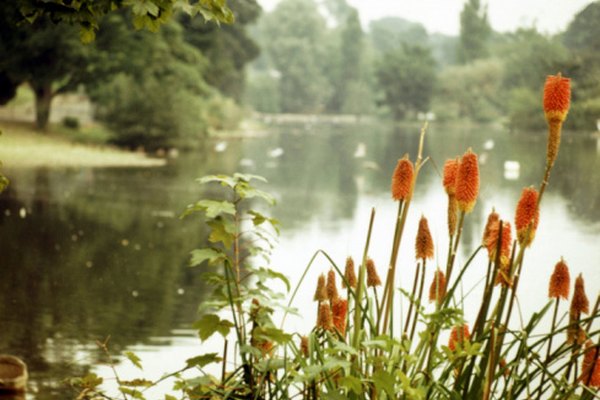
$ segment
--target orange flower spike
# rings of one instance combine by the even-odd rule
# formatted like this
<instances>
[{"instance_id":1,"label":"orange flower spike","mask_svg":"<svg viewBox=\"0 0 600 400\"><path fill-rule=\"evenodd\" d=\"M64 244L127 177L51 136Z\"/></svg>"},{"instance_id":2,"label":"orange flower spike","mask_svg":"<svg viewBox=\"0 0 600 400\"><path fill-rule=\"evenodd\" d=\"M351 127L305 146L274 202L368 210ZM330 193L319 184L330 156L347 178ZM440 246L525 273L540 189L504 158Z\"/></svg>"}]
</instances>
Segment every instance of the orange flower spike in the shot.
<instances>
[{"instance_id":1,"label":"orange flower spike","mask_svg":"<svg viewBox=\"0 0 600 400\"><path fill-rule=\"evenodd\" d=\"M600 387L600 356L598 346L593 344L589 339L586 343L586 348L584 357L582 361L582 373L579 379L584 385L591 387L596 388Z\"/></svg>"},{"instance_id":2,"label":"orange flower spike","mask_svg":"<svg viewBox=\"0 0 600 400\"><path fill-rule=\"evenodd\" d=\"M563 122L566 118L569 110L571 93L570 80L571 79L562 77L560 73L554 76L552 75L547 76L544 87L543 100L543 105L545 116L548 122L555 121Z\"/></svg>"},{"instance_id":3,"label":"orange flower spike","mask_svg":"<svg viewBox=\"0 0 600 400\"><path fill-rule=\"evenodd\" d=\"M549 127L547 149L547 160L546 158L547 168L552 167L555 161L560 147L562 122L566 119L570 104L570 79L564 78L560 74L547 77L544 89L543 104L545 116Z\"/></svg>"},{"instance_id":4,"label":"orange flower spike","mask_svg":"<svg viewBox=\"0 0 600 400\"><path fill-rule=\"evenodd\" d=\"M450 196L454 196L456 192L456 178L458 170L459 164L459 159L450 159L445 162L443 172L443 185L446 192Z\"/></svg>"},{"instance_id":5,"label":"orange flower spike","mask_svg":"<svg viewBox=\"0 0 600 400\"><path fill-rule=\"evenodd\" d=\"M462 212L468 213L472 211L477 199L479 190L479 168L477 156L470 148L463 156L458 167L456 182L456 198L459 210Z\"/></svg>"},{"instance_id":6,"label":"orange flower spike","mask_svg":"<svg viewBox=\"0 0 600 400\"><path fill-rule=\"evenodd\" d=\"M344 288L348 287L346 285L346 282L350 288L356 288L357 280L357 278L355 272L355 267L353 259L351 257L347 257L346 261L344 277L346 281L342 281L342 287Z\"/></svg>"},{"instance_id":7,"label":"orange flower spike","mask_svg":"<svg viewBox=\"0 0 600 400\"><path fill-rule=\"evenodd\" d=\"M500 262L502 266L507 266L510 260L512 239L511 226L509 222L502 222L502 236L500 246ZM495 221L490 228L487 240L485 244L488 251L490 260L495 261L496 257L496 253L498 246L498 242L500 234L500 221Z\"/></svg>"},{"instance_id":8,"label":"orange flower spike","mask_svg":"<svg viewBox=\"0 0 600 400\"><path fill-rule=\"evenodd\" d=\"M374 262L371 258L368 258L366 262L367 278L367 287L370 287L381 286L382 283L380 278L377 272Z\"/></svg>"},{"instance_id":9,"label":"orange flower spike","mask_svg":"<svg viewBox=\"0 0 600 400\"><path fill-rule=\"evenodd\" d=\"M549 286L549 298L555 298L557 299L562 298L566 301L568 299L570 290L570 276L568 267L562 258L555 266L554 271L551 276Z\"/></svg>"},{"instance_id":10,"label":"orange flower spike","mask_svg":"<svg viewBox=\"0 0 600 400\"><path fill-rule=\"evenodd\" d=\"M411 196L414 183L414 167L412 163L408 158L407 154L401 159L399 160L393 174L391 189L393 199L397 201L401 200L405 200Z\"/></svg>"},{"instance_id":11,"label":"orange flower spike","mask_svg":"<svg viewBox=\"0 0 600 400\"><path fill-rule=\"evenodd\" d=\"M332 268L328 273L327 278L326 290L327 294L327 298L332 302L339 297L336 284L336 277L335 272Z\"/></svg>"},{"instance_id":12,"label":"orange flower spike","mask_svg":"<svg viewBox=\"0 0 600 400\"><path fill-rule=\"evenodd\" d=\"M317 327L326 330L332 330L334 326L333 325L333 320L330 305L324 302L319 305L317 320Z\"/></svg>"},{"instance_id":13,"label":"orange flower spike","mask_svg":"<svg viewBox=\"0 0 600 400\"><path fill-rule=\"evenodd\" d=\"M458 345L462 347L464 343L470 340L470 334L468 324L464 324L461 326L457 326L453 327L450 335L449 342L448 346L450 350L454 352Z\"/></svg>"},{"instance_id":14,"label":"orange flower spike","mask_svg":"<svg viewBox=\"0 0 600 400\"><path fill-rule=\"evenodd\" d=\"M492 240L491 235L491 230L495 228L497 228L497 224L499 220L499 214L497 214L494 208L491 213L488 216L488 217L484 231L483 235L482 244L487 247L489 252L489 247L488 243Z\"/></svg>"},{"instance_id":15,"label":"orange flower spike","mask_svg":"<svg viewBox=\"0 0 600 400\"><path fill-rule=\"evenodd\" d=\"M434 246L432 237L428 225L428 221L423 215L420 220L416 238L415 251L417 259L433 259L434 253Z\"/></svg>"},{"instance_id":16,"label":"orange flower spike","mask_svg":"<svg viewBox=\"0 0 600 400\"><path fill-rule=\"evenodd\" d=\"M321 274L318 279L316 290L314 296L314 301L319 301L317 302L325 301L329 298L327 293L325 275Z\"/></svg>"},{"instance_id":17,"label":"orange flower spike","mask_svg":"<svg viewBox=\"0 0 600 400\"><path fill-rule=\"evenodd\" d=\"M589 301L587 296L585 292L584 281L581 273L576 279L574 291L570 310L571 314L578 315L582 313L589 314Z\"/></svg>"},{"instance_id":18,"label":"orange flower spike","mask_svg":"<svg viewBox=\"0 0 600 400\"><path fill-rule=\"evenodd\" d=\"M446 294L446 279L444 273L439 269L435 272L433 281L430 287L429 294L429 302L436 302L439 304L441 304Z\"/></svg>"},{"instance_id":19,"label":"orange flower spike","mask_svg":"<svg viewBox=\"0 0 600 400\"><path fill-rule=\"evenodd\" d=\"M532 187L528 187L523 189L522 193L517 205L515 220L515 225L517 232L517 238L520 245L526 247L530 246L534 239L539 220L538 193L536 189Z\"/></svg>"},{"instance_id":20,"label":"orange flower spike","mask_svg":"<svg viewBox=\"0 0 600 400\"><path fill-rule=\"evenodd\" d=\"M300 339L300 350L302 354L304 357L308 357L309 355L309 338L306 336L301 336Z\"/></svg>"},{"instance_id":21,"label":"orange flower spike","mask_svg":"<svg viewBox=\"0 0 600 400\"><path fill-rule=\"evenodd\" d=\"M342 337L344 337L346 331L347 319L348 301L344 299L337 299L332 303L333 323L334 327L335 327Z\"/></svg>"}]
</instances>

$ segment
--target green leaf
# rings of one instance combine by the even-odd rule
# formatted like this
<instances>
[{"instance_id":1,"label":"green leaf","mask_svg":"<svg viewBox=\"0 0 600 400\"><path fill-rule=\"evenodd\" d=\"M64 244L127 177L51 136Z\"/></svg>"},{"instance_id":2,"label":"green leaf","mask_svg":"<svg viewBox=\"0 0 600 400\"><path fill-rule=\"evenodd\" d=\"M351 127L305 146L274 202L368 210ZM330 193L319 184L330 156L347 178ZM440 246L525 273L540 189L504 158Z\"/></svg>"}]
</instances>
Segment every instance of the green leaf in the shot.
<instances>
[{"instance_id":1,"label":"green leaf","mask_svg":"<svg viewBox=\"0 0 600 400\"><path fill-rule=\"evenodd\" d=\"M231 247L235 238L234 232L230 232L235 230L235 225L230 221L228 222L223 220L218 219L206 223L211 228L211 232L208 238L209 242L215 243L222 242L225 247L227 248Z\"/></svg>"},{"instance_id":2,"label":"green leaf","mask_svg":"<svg viewBox=\"0 0 600 400\"><path fill-rule=\"evenodd\" d=\"M237 184L236 180L232 177L225 175L208 175L210 176L205 176L197 179L196 181L201 184L204 184L212 182L218 182L222 184L224 186L228 186L232 188ZM209 20L209 18L205 19Z\"/></svg>"},{"instance_id":3,"label":"green leaf","mask_svg":"<svg viewBox=\"0 0 600 400\"><path fill-rule=\"evenodd\" d=\"M383 370L378 370L373 373L372 379L378 392L385 392L391 398L395 398L395 391L394 387L395 381L393 376L387 372Z\"/></svg>"},{"instance_id":4,"label":"green leaf","mask_svg":"<svg viewBox=\"0 0 600 400\"><path fill-rule=\"evenodd\" d=\"M193 324L193 328L198 330L198 333L201 340L204 341L210 337L216 332L220 333L223 337L227 336L231 328L235 325L227 320L221 320L217 315L211 314L207 314Z\"/></svg>"},{"instance_id":5,"label":"green leaf","mask_svg":"<svg viewBox=\"0 0 600 400\"><path fill-rule=\"evenodd\" d=\"M125 351L123 354L135 365L138 369L143 370L143 368L140 361L141 361L139 357L135 354L134 353L129 351Z\"/></svg>"},{"instance_id":6,"label":"green leaf","mask_svg":"<svg viewBox=\"0 0 600 400\"><path fill-rule=\"evenodd\" d=\"M352 392L356 394L361 394L363 390L362 388L362 384L361 380L355 377L351 376L345 376L340 379L339 384L342 387L347 388L348 392Z\"/></svg>"},{"instance_id":7,"label":"green leaf","mask_svg":"<svg viewBox=\"0 0 600 400\"><path fill-rule=\"evenodd\" d=\"M137 390L128 388L120 385L119 390L122 393L131 396L136 399L144 400L145 398L141 392Z\"/></svg>"},{"instance_id":8,"label":"green leaf","mask_svg":"<svg viewBox=\"0 0 600 400\"><path fill-rule=\"evenodd\" d=\"M226 201L202 200L192 205L188 206L184 214L188 215L188 214L199 211L204 211L207 218L213 219L222 214L235 215L236 211L234 204L230 202Z\"/></svg>"},{"instance_id":9,"label":"green leaf","mask_svg":"<svg viewBox=\"0 0 600 400\"><path fill-rule=\"evenodd\" d=\"M254 179L254 180L258 180L262 182L267 183L267 179L261 176L257 175L250 174L234 173L233 177L238 180L242 180L248 182L249 182Z\"/></svg>"},{"instance_id":10,"label":"green leaf","mask_svg":"<svg viewBox=\"0 0 600 400\"><path fill-rule=\"evenodd\" d=\"M165 394L165 400L177 400L177 398L171 395Z\"/></svg>"},{"instance_id":11,"label":"green leaf","mask_svg":"<svg viewBox=\"0 0 600 400\"><path fill-rule=\"evenodd\" d=\"M268 193L250 186L247 182L241 182L236 185L234 189L239 196L243 199L250 198L260 198L266 201L268 204L273 205L275 204L275 200L273 196Z\"/></svg>"},{"instance_id":12,"label":"green leaf","mask_svg":"<svg viewBox=\"0 0 600 400\"><path fill-rule=\"evenodd\" d=\"M153 382L145 379L134 379L132 380L124 381L120 381L123 386L136 387L149 387L153 386Z\"/></svg>"},{"instance_id":13,"label":"green leaf","mask_svg":"<svg viewBox=\"0 0 600 400\"><path fill-rule=\"evenodd\" d=\"M291 288L290 282L284 274L265 268L260 268L256 271L256 275L260 278L265 279L271 278L269 279L277 279L283 282L286 286L287 291L289 292Z\"/></svg>"},{"instance_id":14,"label":"green leaf","mask_svg":"<svg viewBox=\"0 0 600 400\"><path fill-rule=\"evenodd\" d=\"M226 260L227 256L220 250L215 248L204 248L202 249L196 249L191 252L191 257L190 266L194 267L199 265L208 260L208 265L213 265L219 262Z\"/></svg>"},{"instance_id":15,"label":"green leaf","mask_svg":"<svg viewBox=\"0 0 600 400\"><path fill-rule=\"evenodd\" d=\"M88 44L94 41L96 37L96 33L94 29L91 27L84 27L82 26L79 33L81 42L85 44Z\"/></svg>"},{"instance_id":16,"label":"green leaf","mask_svg":"<svg viewBox=\"0 0 600 400\"><path fill-rule=\"evenodd\" d=\"M186 360L187 367L197 367L201 368L209 364L222 361L222 358L219 357L217 353L209 353L203 355L194 357Z\"/></svg>"},{"instance_id":17,"label":"green leaf","mask_svg":"<svg viewBox=\"0 0 600 400\"><path fill-rule=\"evenodd\" d=\"M258 339L266 340L275 342L281 344L287 343L292 339L292 335L286 333L282 330L274 327L258 327L253 330L253 335Z\"/></svg>"}]
</instances>

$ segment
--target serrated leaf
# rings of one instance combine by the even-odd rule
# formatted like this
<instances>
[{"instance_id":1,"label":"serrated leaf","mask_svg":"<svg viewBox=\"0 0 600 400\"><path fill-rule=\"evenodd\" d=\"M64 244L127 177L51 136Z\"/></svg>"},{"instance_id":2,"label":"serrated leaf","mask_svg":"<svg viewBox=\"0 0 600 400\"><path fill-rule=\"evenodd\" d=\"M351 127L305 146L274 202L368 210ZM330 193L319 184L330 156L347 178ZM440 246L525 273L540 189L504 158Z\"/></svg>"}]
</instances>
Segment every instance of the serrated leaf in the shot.
<instances>
[{"instance_id":1,"label":"serrated leaf","mask_svg":"<svg viewBox=\"0 0 600 400\"><path fill-rule=\"evenodd\" d=\"M235 179L229 176L225 175L208 175L210 176L205 176L197 179L196 181L201 184L204 184L212 182L218 182L222 184L224 186L228 186L231 188L233 188L237 182L236 181Z\"/></svg>"},{"instance_id":2,"label":"serrated leaf","mask_svg":"<svg viewBox=\"0 0 600 400\"><path fill-rule=\"evenodd\" d=\"M276 342L280 344L284 344L290 341L292 337L291 335L286 333L282 330L274 327L258 327L253 330L253 335L258 339Z\"/></svg>"},{"instance_id":3,"label":"serrated leaf","mask_svg":"<svg viewBox=\"0 0 600 400\"><path fill-rule=\"evenodd\" d=\"M223 361L221 360L223 359L219 357L217 353L210 353L191 358L186 360L187 367L199 367L201 368L211 363Z\"/></svg>"},{"instance_id":4,"label":"serrated leaf","mask_svg":"<svg viewBox=\"0 0 600 400\"><path fill-rule=\"evenodd\" d=\"M206 223L211 228L211 232L208 238L209 242L216 243L222 242L225 247L228 248L232 246L235 237L234 233L230 232L231 228L230 224L227 224L226 221L214 220Z\"/></svg>"},{"instance_id":5,"label":"serrated leaf","mask_svg":"<svg viewBox=\"0 0 600 400\"><path fill-rule=\"evenodd\" d=\"M212 265L219 262L226 260L227 256L220 250L215 248L204 248L202 249L196 249L191 252L191 257L190 266L194 267L199 265L208 260L208 264Z\"/></svg>"},{"instance_id":6,"label":"serrated leaf","mask_svg":"<svg viewBox=\"0 0 600 400\"><path fill-rule=\"evenodd\" d=\"M252 187L248 183L244 182L240 182L239 184L235 186L235 190L238 195L243 199L252 198L259 198L265 200L268 204L273 205L275 204L275 200L273 196L268 193L256 188Z\"/></svg>"},{"instance_id":7,"label":"serrated leaf","mask_svg":"<svg viewBox=\"0 0 600 400\"><path fill-rule=\"evenodd\" d=\"M395 381L393 376L387 372L383 370L378 370L373 373L372 379L378 392L385 392L391 398L395 398L395 391L394 387Z\"/></svg>"},{"instance_id":8,"label":"serrated leaf","mask_svg":"<svg viewBox=\"0 0 600 400\"><path fill-rule=\"evenodd\" d=\"M231 328L235 325L227 320L221 320L217 315L211 314L207 314L193 324L193 328L198 330L198 333L201 340L204 341L210 337L215 333L220 333L223 337L227 336Z\"/></svg>"},{"instance_id":9,"label":"serrated leaf","mask_svg":"<svg viewBox=\"0 0 600 400\"><path fill-rule=\"evenodd\" d=\"M227 201L205 200L201 200L194 204L189 206L185 211L186 213L200 211L204 211L207 218L213 219L222 214L235 215L236 211L235 207L233 203Z\"/></svg>"},{"instance_id":10,"label":"serrated leaf","mask_svg":"<svg viewBox=\"0 0 600 400\"><path fill-rule=\"evenodd\" d=\"M139 357L135 354L134 353L129 351L126 351L123 353L138 369L143 370L143 368L140 361L141 361Z\"/></svg>"}]
</instances>

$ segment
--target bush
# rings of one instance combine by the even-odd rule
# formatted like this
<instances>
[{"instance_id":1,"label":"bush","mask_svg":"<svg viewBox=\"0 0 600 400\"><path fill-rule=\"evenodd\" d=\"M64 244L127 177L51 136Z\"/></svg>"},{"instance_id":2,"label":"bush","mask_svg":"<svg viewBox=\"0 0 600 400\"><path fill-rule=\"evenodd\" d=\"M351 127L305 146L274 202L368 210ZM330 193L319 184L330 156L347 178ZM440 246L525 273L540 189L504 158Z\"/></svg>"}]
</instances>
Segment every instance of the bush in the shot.
<instances>
[{"instance_id":1,"label":"bush","mask_svg":"<svg viewBox=\"0 0 600 400\"><path fill-rule=\"evenodd\" d=\"M80 122L78 118L70 116L66 116L63 118L62 125L66 127L71 129L78 130L80 127Z\"/></svg>"}]
</instances>

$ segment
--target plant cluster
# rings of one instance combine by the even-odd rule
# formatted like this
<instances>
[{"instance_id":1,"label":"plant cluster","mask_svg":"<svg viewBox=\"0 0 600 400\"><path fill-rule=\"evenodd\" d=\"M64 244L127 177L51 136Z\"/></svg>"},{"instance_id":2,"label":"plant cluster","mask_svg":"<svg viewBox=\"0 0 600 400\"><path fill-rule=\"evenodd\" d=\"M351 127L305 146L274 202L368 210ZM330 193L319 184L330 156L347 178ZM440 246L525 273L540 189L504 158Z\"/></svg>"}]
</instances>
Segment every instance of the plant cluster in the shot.
<instances>
[{"instance_id":1,"label":"plant cluster","mask_svg":"<svg viewBox=\"0 0 600 400\"><path fill-rule=\"evenodd\" d=\"M202 341L219 332L224 338L224 352L206 354L189 359L184 369L201 369L210 363L221 363L221 376L202 372L198 379L176 379L175 388L181 391L181 399L294 399L521 399L525 398L594 399L600 386L600 332L593 322L600 316L600 297L591 308L581 274L576 278L566 319L560 315L561 302L569 301L571 279L566 260L559 260L549 282L549 303L517 326L510 320L517 302L517 293L525 255L534 242L540 218L540 206L560 145L561 129L570 105L570 80L559 75L546 79L543 104L549 129L545 172L539 188L526 187L516 207L514 222L491 211L479 246L461 267L457 259L463 225L479 195L479 168L477 155L469 149L462 156L445 162L442 185L448 197L448 226L449 246L444 269L436 269L428 293L429 306L424 300L427 263L434 257L434 244L426 217L421 217L415 242L416 269L411 293L396 288L397 259L419 172L428 159L421 156L426 127L422 129L419 150L414 164L407 155L399 160L392 178L391 196L399 204L386 278L381 279L369 251L375 213L373 209L358 272L351 257L341 267L321 249L312 258L286 307L280 303L284 298L265 283L269 278L289 282L279 273L262 266L261 256L267 263L278 222L246 206L247 200L260 198L272 204L273 198L250 184L259 177L239 174L201 178L200 183L218 182L231 192L230 200L203 200L188 207L184 215L202 212L211 231L209 238L212 246L192 252L192 265L209 264L205 278L215 289L210 301L201 305L203 315L195 325ZM283 310L281 326L309 269L318 255L328 259L332 269L318 278L314 299L317 304L317 325L305 335L287 332L273 323L273 310ZM487 252L487 271L479 309L476 315L465 315L457 300L457 288L480 252ZM72 381L82 389L80 398L108 397L99 390L100 379L94 375ZM139 380L119 383L123 397L144 398L144 387L158 383ZM546 332L542 324L548 311L553 310L550 330ZM408 312L402 316L397 310L398 302L407 302ZM235 356L226 350L233 335L235 342ZM136 365L140 361L130 353L126 354ZM439 339L448 333L447 344Z\"/></svg>"}]
</instances>

